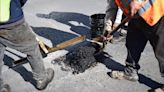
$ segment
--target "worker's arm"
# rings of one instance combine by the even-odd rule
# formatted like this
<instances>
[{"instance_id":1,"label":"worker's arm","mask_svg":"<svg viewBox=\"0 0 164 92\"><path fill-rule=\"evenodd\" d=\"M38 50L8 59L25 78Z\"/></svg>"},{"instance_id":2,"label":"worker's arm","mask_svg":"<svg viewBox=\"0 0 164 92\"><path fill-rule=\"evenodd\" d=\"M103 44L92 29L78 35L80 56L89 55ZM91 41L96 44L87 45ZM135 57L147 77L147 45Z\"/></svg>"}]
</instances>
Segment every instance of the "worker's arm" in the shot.
<instances>
[{"instance_id":1,"label":"worker's arm","mask_svg":"<svg viewBox=\"0 0 164 92\"><path fill-rule=\"evenodd\" d=\"M123 12L120 8L118 8L116 16L112 29L114 29L121 23Z\"/></svg>"},{"instance_id":2,"label":"worker's arm","mask_svg":"<svg viewBox=\"0 0 164 92\"><path fill-rule=\"evenodd\" d=\"M105 30L104 34L104 38L107 39L111 40L112 39L112 35L108 35L112 32L113 29L111 28L113 24L113 19L114 19L116 15L115 16L117 9L117 7L114 1L112 0L108 0L108 8L106 12L107 12L107 15L105 15L109 17L106 17L105 21L105 25L106 27L104 28L109 30ZM143 5L146 0L132 0L129 5L130 7L130 16L133 17Z\"/></svg>"},{"instance_id":3,"label":"worker's arm","mask_svg":"<svg viewBox=\"0 0 164 92\"><path fill-rule=\"evenodd\" d=\"M130 4L130 15L133 16L138 12L138 11L144 4L147 0L132 0Z\"/></svg>"},{"instance_id":4,"label":"worker's arm","mask_svg":"<svg viewBox=\"0 0 164 92\"><path fill-rule=\"evenodd\" d=\"M110 20L114 22L115 18L118 8L114 0L107 0L108 6L107 4L106 15L105 19L106 21Z\"/></svg>"},{"instance_id":5,"label":"worker's arm","mask_svg":"<svg viewBox=\"0 0 164 92\"><path fill-rule=\"evenodd\" d=\"M107 36L109 32L110 33L112 30L112 26L115 20L115 18L117 11L118 8L114 0L107 0L108 5L106 10L105 23L104 27L105 25L104 30L104 37L103 35L104 39L111 39L111 37Z\"/></svg>"}]
</instances>

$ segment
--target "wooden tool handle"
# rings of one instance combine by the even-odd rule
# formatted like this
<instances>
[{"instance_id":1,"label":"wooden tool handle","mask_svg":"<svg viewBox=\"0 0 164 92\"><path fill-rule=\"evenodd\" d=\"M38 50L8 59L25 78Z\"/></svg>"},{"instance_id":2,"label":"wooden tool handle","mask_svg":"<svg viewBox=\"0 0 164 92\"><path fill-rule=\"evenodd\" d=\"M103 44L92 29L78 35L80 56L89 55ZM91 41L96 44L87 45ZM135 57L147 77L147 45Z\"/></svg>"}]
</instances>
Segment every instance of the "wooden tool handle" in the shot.
<instances>
[{"instance_id":1,"label":"wooden tool handle","mask_svg":"<svg viewBox=\"0 0 164 92\"><path fill-rule=\"evenodd\" d=\"M69 46L71 46L80 42L84 41L86 37L84 36L81 36L74 38L70 40L66 41L56 45L55 47L51 48L48 49L49 54L51 52L52 52L65 48Z\"/></svg>"}]
</instances>

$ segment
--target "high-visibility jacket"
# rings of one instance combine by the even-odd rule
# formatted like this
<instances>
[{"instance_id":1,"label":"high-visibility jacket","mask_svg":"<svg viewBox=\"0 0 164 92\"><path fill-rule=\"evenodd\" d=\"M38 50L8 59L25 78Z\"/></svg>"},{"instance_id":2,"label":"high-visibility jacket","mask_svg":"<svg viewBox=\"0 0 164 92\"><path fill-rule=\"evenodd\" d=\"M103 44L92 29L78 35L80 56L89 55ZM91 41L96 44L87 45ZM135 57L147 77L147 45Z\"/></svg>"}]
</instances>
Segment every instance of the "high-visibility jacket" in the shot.
<instances>
[{"instance_id":1,"label":"high-visibility jacket","mask_svg":"<svg viewBox=\"0 0 164 92\"><path fill-rule=\"evenodd\" d=\"M139 9L138 13L146 22L148 24L151 26L155 25L160 19L160 18L164 16L164 0L145 0L141 3L143 3L143 6ZM124 14L128 16L129 14L129 8L128 6L130 5L125 5L124 0L115 0L116 4L123 10ZM130 2L132 0L127 0L127 2L129 1L129 4Z\"/></svg>"},{"instance_id":2,"label":"high-visibility jacket","mask_svg":"<svg viewBox=\"0 0 164 92\"><path fill-rule=\"evenodd\" d=\"M10 14L10 0L0 0L0 22L5 22L9 20Z\"/></svg>"},{"instance_id":3,"label":"high-visibility jacket","mask_svg":"<svg viewBox=\"0 0 164 92\"><path fill-rule=\"evenodd\" d=\"M6 28L11 26L18 25L18 24L23 22L24 20L24 16L22 8L26 2L28 0L0 0L0 29L2 28Z\"/></svg>"}]
</instances>

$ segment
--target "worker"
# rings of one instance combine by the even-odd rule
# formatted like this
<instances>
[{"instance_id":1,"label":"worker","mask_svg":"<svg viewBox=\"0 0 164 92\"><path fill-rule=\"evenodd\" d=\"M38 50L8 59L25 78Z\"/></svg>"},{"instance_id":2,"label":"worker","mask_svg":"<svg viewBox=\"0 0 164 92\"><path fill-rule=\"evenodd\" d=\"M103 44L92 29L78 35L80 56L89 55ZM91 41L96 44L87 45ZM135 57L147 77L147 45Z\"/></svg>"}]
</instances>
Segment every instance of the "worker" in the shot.
<instances>
[{"instance_id":1,"label":"worker","mask_svg":"<svg viewBox=\"0 0 164 92\"><path fill-rule=\"evenodd\" d=\"M26 54L27 54L27 58L32 68L33 78L35 79L36 83L36 85L34 85L38 90L42 90L46 88L49 83L50 83L54 76L54 70L50 68L46 69L45 69L43 61L41 54L39 50L38 41L37 43L36 38L32 31L32 30L29 25L25 22L24 15L22 9L23 5L25 4L27 0L0 0L0 92L10 92L10 86L7 84L3 82L2 75L2 68L3 64L4 52L6 47L10 47ZM15 80L14 82L16 82Z\"/></svg>"},{"instance_id":2,"label":"worker","mask_svg":"<svg viewBox=\"0 0 164 92\"><path fill-rule=\"evenodd\" d=\"M111 11L110 5L111 7L110 0L107 0L108 5L107 6L105 18L105 22L104 25L105 23L104 28L104 32L105 30L108 31L109 30L110 32L111 28L110 30L111 26L110 24L111 24L110 22L112 22L112 27L112 31L114 29L121 23L123 16L123 11L118 7L117 9L116 7L114 11L113 9L113 14L112 15L114 16L111 20L111 15L110 11ZM125 38L127 32L124 30L120 30L118 31L113 35L111 43L112 42L118 42L122 40L124 39L122 38Z\"/></svg>"},{"instance_id":3,"label":"worker","mask_svg":"<svg viewBox=\"0 0 164 92\"><path fill-rule=\"evenodd\" d=\"M109 11L110 9L110 19L112 20L114 17L114 15L113 15L118 6L122 9L125 15L130 18L128 26L126 39L127 57L125 64L126 64L124 71L112 71L110 75L111 75L112 78L121 79L125 79L133 81L138 81L139 77L138 76L138 70L140 69L139 62L140 57L145 47L148 40L153 48L155 56L157 59L159 63L160 72L162 77L164 77L164 1L162 0L116 0L113 3L113 0L109 0L110 2ZM164 85L161 86L161 87L154 90L156 92L164 92ZM108 35L105 35L106 39L110 40L110 32L112 32L112 30L109 30L107 31ZM110 24L111 28L112 29L112 21L109 21L109 26Z\"/></svg>"}]
</instances>

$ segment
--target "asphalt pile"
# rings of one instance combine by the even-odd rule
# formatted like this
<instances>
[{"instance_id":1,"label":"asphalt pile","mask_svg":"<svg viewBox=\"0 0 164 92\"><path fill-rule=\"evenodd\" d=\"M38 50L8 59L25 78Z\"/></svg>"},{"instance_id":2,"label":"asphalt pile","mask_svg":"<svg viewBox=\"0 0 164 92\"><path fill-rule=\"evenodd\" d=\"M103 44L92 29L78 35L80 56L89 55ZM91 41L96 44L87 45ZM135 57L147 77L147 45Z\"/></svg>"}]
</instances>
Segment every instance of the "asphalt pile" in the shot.
<instances>
[{"instance_id":1,"label":"asphalt pile","mask_svg":"<svg viewBox=\"0 0 164 92\"><path fill-rule=\"evenodd\" d=\"M96 53L96 49L94 47L90 46L82 46L84 47L80 47L74 51L68 54L65 61L64 60L65 65L71 67L72 69L72 73L75 74L82 73L87 69L96 65L97 63L96 58L95 60L94 54Z\"/></svg>"}]
</instances>

